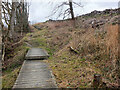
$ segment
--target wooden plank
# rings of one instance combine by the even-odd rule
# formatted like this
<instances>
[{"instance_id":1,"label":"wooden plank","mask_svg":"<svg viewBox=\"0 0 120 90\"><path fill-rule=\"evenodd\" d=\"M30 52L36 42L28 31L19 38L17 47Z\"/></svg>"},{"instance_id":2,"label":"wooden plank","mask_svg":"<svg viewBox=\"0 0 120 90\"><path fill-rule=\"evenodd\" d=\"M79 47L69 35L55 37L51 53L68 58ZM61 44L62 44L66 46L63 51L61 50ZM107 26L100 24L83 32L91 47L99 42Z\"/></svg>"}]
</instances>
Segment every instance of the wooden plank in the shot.
<instances>
[{"instance_id":1,"label":"wooden plank","mask_svg":"<svg viewBox=\"0 0 120 90\"><path fill-rule=\"evenodd\" d=\"M45 59L49 57L48 53L44 50L40 48L31 48L28 52L25 59L28 60L34 60L32 59L36 60L37 59L38 60Z\"/></svg>"}]
</instances>

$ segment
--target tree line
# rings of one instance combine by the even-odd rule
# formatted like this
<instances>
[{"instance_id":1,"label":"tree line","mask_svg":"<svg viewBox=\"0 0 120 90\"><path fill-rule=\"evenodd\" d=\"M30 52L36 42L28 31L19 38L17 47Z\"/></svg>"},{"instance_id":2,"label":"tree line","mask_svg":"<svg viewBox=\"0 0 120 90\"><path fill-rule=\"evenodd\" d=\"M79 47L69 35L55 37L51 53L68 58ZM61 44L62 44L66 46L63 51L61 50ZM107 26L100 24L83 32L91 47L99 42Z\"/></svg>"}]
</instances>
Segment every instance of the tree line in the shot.
<instances>
[{"instance_id":1,"label":"tree line","mask_svg":"<svg viewBox=\"0 0 120 90\"><path fill-rule=\"evenodd\" d=\"M13 43L18 41L20 37L18 36L22 36L25 32L29 32L30 28L29 27L28 16L29 18L29 5L27 1L25 0L5 0L1 2L2 8L1 10L2 14L1 18L2 18L1 24L2 28L1 26L2 34L2 60L4 60L6 48L8 44Z\"/></svg>"}]
</instances>

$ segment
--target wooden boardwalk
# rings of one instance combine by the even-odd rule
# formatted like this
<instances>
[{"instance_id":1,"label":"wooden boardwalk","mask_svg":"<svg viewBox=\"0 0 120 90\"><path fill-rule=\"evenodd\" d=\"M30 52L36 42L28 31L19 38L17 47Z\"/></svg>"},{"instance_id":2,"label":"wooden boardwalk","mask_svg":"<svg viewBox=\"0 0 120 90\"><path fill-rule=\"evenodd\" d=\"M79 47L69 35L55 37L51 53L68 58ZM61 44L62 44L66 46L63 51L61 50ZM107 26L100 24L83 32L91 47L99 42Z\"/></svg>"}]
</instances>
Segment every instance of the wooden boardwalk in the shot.
<instances>
[{"instance_id":1,"label":"wooden boardwalk","mask_svg":"<svg viewBox=\"0 0 120 90\"><path fill-rule=\"evenodd\" d=\"M42 60L33 60L33 59L32 60L25 60L23 64L20 72L18 77L13 87L13 89L16 89L16 88L57 88L57 85L53 75L50 69L48 68L48 64L45 63L45 62L43 62ZM35 52L35 49L33 50L34 52L31 52L35 54L36 53L37 54L36 56L41 54L37 51L37 53ZM38 55L37 53L39 53ZM37 50L37 49L36 49ZM32 51L32 50L31 50ZM35 53L34 52L35 52ZM46 54L47 55L47 54Z\"/></svg>"},{"instance_id":2,"label":"wooden boardwalk","mask_svg":"<svg viewBox=\"0 0 120 90\"><path fill-rule=\"evenodd\" d=\"M49 57L48 53L44 50L40 48L31 48L28 52L26 56L27 61L28 60L32 60L30 59L34 60L37 59L37 60L41 59L45 59Z\"/></svg>"}]
</instances>

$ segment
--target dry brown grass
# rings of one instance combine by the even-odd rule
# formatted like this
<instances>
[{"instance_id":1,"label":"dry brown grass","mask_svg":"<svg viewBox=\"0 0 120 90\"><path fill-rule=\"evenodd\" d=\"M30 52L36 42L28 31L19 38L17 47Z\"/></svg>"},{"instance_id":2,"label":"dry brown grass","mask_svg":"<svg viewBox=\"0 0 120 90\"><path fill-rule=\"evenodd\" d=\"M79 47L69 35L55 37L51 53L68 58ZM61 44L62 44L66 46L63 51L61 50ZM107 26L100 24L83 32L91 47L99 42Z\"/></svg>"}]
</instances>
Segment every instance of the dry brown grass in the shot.
<instances>
[{"instance_id":1,"label":"dry brown grass","mask_svg":"<svg viewBox=\"0 0 120 90\"><path fill-rule=\"evenodd\" d=\"M50 66L52 69L57 81L58 86L61 87L91 87L92 85L93 76L97 73L102 75L103 79L103 80L108 86L112 83L117 83L115 69L116 65L114 64L116 63L117 51L118 44L117 43L117 34L118 26L116 25L112 26L114 25L107 24L100 28L101 29L83 28L76 28L72 26L73 22L67 21L63 22L51 22L43 23L49 27L45 30L38 33L46 32L41 36L39 38L45 37L48 46L52 48L50 49L55 49L54 55L51 57L50 58L48 62L49 62ZM69 46L73 47L73 48L79 52L79 54L75 54L69 51ZM40 27L44 24L38 24L36 24Z\"/></svg>"},{"instance_id":2,"label":"dry brown grass","mask_svg":"<svg viewBox=\"0 0 120 90\"><path fill-rule=\"evenodd\" d=\"M116 62L118 58L118 25L113 25L106 27L107 29L107 33L108 31L106 39L106 43L105 43L107 47L107 53L109 56L109 60L108 64L112 66L112 70L109 70L111 71L107 73L107 74L114 83L117 83L117 79L116 81L117 77L117 73L119 72L116 72L117 66Z\"/></svg>"},{"instance_id":3,"label":"dry brown grass","mask_svg":"<svg viewBox=\"0 0 120 90\"><path fill-rule=\"evenodd\" d=\"M108 31L106 40L107 50L109 54L109 49L111 49L111 54L113 55L110 55L114 57L118 55L118 25L114 25L113 27L112 25L107 27L107 33Z\"/></svg>"},{"instance_id":4,"label":"dry brown grass","mask_svg":"<svg viewBox=\"0 0 120 90\"><path fill-rule=\"evenodd\" d=\"M69 27L73 27L74 22L70 20L66 20L68 21L61 21L51 22L47 22L46 25L48 25L51 30L56 29L64 28Z\"/></svg>"}]
</instances>

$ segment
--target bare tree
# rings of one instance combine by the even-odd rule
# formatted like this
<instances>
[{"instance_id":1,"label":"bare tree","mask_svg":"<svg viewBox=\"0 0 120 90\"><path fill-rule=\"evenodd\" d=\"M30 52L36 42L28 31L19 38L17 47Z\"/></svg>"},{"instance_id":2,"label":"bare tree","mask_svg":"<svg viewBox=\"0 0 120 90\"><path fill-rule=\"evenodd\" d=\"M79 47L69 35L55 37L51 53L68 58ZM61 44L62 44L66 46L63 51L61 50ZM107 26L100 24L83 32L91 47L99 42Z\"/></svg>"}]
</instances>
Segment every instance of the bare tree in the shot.
<instances>
[{"instance_id":1,"label":"bare tree","mask_svg":"<svg viewBox=\"0 0 120 90\"><path fill-rule=\"evenodd\" d=\"M72 19L74 20L75 19L74 15L73 8L72 0L69 0L70 11Z\"/></svg>"},{"instance_id":2,"label":"bare tree","mask_svg":"<svg viewBox=\"0 0 120 90\"><path fill-rule=\"evenodd\" d=\"M0 60L1 60L2 48L2 18L1 14L2 2L0 0ZM1 61L0 63L0 68L1 66ZM1 69L0 72L1 74ZM1 82L0 84L1 85ZM0 87L1 87L2 86L0 86Z\"/></svg>"},{"instance_id":3,"label":"bare tree","mask_svg":"<svg viewBox=\"0 0 120 90\"><path fill-rule=\"evenodd\" d=\"M0 0L0 38L2 37L2 14L1 14L2 2ZM0 45L2 43L1 40L1 38L0 41ZM0 47L0 49L1 49L1 48Z\"/></svg>"},{"instance_id":4,"label":"bare tree","mask_svg":"<svg viewBox=\"0 0 120 90\"><path fill-rule=\"evenodd\" d=\"M71 19L74 20L75 19L74 10L73 6L83 7L81 4L81 2L74 2L73 0L69 0L58 4L54 7L53 12L50 16L54 15L54 14L58 13L58 17L57 18L61 17L62 16L64 20L67 16L68 18L71 14ZM68 6L68 8L67 8L63 6Z\"/></svg>"},{"instance_id":5,"label":"bare tree","mask_svg":"<svg viewBox=\"0 0 120 90\"><path fill-rule=\"evenodd\" d=\"M24 31L26 31L26 28L27 30L29 25L28 20L28 13L29 15L28 10L28 5L26 1L27 0L16 0L16 2L13 1L15 0L12 0L12 3L8 2L8 0L6 2L2 2L3 16L3 18L6 24L8 25L9 37L12 37L10 38L14 37L15 28L17 31L19 27L19 30L23 32Z\"/></svg>"},{"instance_id":6,"label":"bare tree","mask_svg":"<svg viewBox=\"0 0 120 90\"><path fill-rule=\"evenodd\" d=\"M1 62L2 52L1 54L2 50L2 26L1 28L2 21L2 19L1 16L2 18L1 14L1 10L2 6L1 8L2 4L0 0L0 67L3 67L2 66ZM2 78L0 78L0 89L2 89ZM2 76L2 69L0 68L0 76Z\"/></svg>"},{"instance_id":7,"label":"bare tree","mask_svg":"<svg viewBox=\"0 0 120 90\"><path fill-rule=\"evenodd\" d=\"M15 14L16 2L13 1L15 0L12 0L12 8L10 18L10 30L9 35L10 33L10 38L13 38L14 36L14 28L15 18Z\"/></svg>"},{"instance_id":8,"label":"bare tree","mask_svg":"<svg viewBox=\"0 0 120 90\"><path fill-rule=\"evenodd\" d=\"M3 48L2 52L4 53L2 53L3 59L1 60L5 60L4 59L6 49L7 48L5 47L10 45L6 45L9 43L7 42L11 43L11 44L16 42L16 44L18 40L19 41L17 36L20 31L22 36L23 31L24 32L28 32L29 30L28 15L28 5L26 1L24 0L15 0L17 1L13 0L4 0L2 3L2 18L4 22L4 24L8 25L7 26L7 28L5 31L3 28L2 33L3 31L2 38L3 45L2 48Z\"/></svg>"},{"instance_id":9,"label":"bare tree","mask_svg":"<svg viewBox=\"0 0 120 90\"><path fill-rule=\"evenodd\" d=\"M29 23L28 20L29 14L28 10L29 12L29 7L28 3L24 0L20 0L20 3L18 3L16 11L16 27L19 28L20 33L21 31L21 36L23 32L28 32L29 28Z\"/></svg>"}]
</instances>

